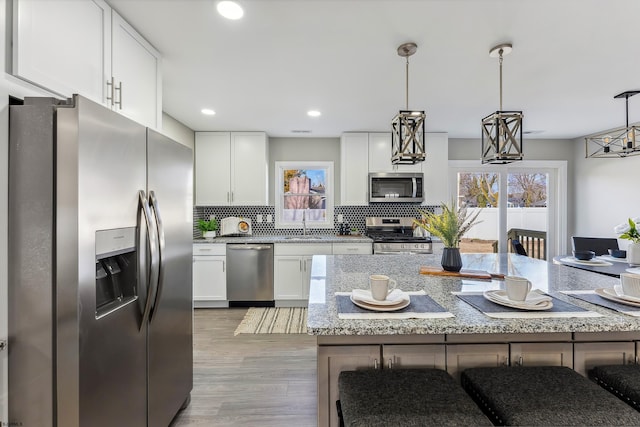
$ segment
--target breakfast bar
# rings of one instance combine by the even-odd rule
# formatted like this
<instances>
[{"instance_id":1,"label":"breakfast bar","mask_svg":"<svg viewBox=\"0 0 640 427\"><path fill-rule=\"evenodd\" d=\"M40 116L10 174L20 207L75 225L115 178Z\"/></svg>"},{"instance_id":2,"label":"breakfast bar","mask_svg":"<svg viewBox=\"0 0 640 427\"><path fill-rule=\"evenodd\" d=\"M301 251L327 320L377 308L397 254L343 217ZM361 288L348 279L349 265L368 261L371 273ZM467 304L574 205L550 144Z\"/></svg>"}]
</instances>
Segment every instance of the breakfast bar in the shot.
<instances>
[{"instance_id":1,"label":"breakfast bar","mask_svg":"<svg viewBox=\"0 0 640 427\"><path fill-rule=\"evenodd\" d=\"M318 378L318 426L338 426L335 404L337 397L337 380L341 371L363 369L420 368L436 368L445 370L457 380L466 368L515 365L526 366L563 366L571 368L583 375L594 366L605 364L622 364L635 362L640 335L640 305L626 304L614 298L605 298L603 291L611 292L619 282L617 278L514 254L463 254L463 269L490 273L525 277L532 282L533 288L551 297L553 308L541 310L506 307L494 303L483 296L485 292L499 292L504 289L504 281L496 278L482 279L419 274L421 266L440 266L440 257L436 255L333 255L313 257L308 317L308 333L317 336ZM371 274L386 275L397 281L397 287L409 295L411 302L407 307L396 311L375 311L356 306L350 298L354 289L369 289L368 279Z\"/></svg>"}]
</instances>

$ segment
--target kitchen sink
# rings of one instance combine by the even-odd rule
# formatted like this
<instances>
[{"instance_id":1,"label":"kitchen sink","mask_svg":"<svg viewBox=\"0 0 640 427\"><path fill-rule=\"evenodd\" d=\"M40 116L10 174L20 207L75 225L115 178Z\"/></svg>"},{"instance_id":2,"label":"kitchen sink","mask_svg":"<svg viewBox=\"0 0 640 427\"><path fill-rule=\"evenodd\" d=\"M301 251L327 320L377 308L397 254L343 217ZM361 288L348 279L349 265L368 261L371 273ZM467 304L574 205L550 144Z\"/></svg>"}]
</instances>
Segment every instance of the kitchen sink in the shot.
<instances>
[{"instance_id":1,"label":"kitchen sink","mask_svg":"<svg viewBox=\"0 0 640 427\"><path fill-rule=\"evenodd\" d=\"M322 237L318 236L304 235L300 235L296 236L287 236L283 239L290 240L322 240Z\"/></svg>"}]
</instances>

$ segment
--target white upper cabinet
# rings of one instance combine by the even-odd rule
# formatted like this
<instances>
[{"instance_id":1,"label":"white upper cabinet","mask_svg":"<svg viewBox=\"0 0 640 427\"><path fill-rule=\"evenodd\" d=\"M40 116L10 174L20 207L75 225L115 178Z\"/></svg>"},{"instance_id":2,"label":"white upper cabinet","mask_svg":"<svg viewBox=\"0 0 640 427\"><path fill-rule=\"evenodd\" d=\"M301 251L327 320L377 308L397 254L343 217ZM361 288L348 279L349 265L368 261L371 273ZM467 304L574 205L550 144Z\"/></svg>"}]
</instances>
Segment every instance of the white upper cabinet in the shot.
<instances>
[{"instance_id":1,"label":"white upper cabinet","mask_svg":"<svg viewBox=\"0 0 640 427\"><path fill-rule=\"evenodd\" d=\"M390 133L369 133L369 157L369 172L422 172L422 161L414 164L399 164L395 165L391 163L392 143L392 134Z\"/></svg>"},{"instance_id":2,"label":"white upper cabinet","mask_svg":"<svg viewBox=\"0 0 640 427\"><path fill-rule=\"evenodd\" d=\"M199 206L258 205L268 205L267 173L268 157L267 137L264 132L196 132L195 143L195 204Z\"/></svg>"},{"instance_id":3,"label":"white upper cabinet","mask_svg":"<svg viewBox=\"0 0 640 427\"><path fill-rule=\"evenodd\" d=\"M59 0L53 1L31 0L13 0L13 27L12 74L64 97L77 93L117 111L151 128L160 129L162 117L160 55L154 48L102 0Z\"/></svg>"},{"instance_id":4,"label":"white upper cabinet","mask_svg":"<svg viewBox=\"0 0 640 427\"><path fill-rule=\"evenodd\" d=\"M230 138L230 132L196 132L195 137L195 204L200 206L215 205L229 205L230 199Z\"/></svg>"},{"instance_id":5,"label":"white upper cabinet","mask_svg":"<svg viewBox=\"0 0 640 427\"><path fill-rule=\"evenodd\" d=\"M344 133L341 137L341 205L368 205L368 200L368 133Z\"/></svg>"},{"instance_id":6,"label":"white upper cabinet","mask_svg":"<svg viewBox=\"0 0 640 427\"><path fill-rule=\"evenodd\" d=\"M95 102L104 103L107 89L105 83L111 74L111 9L103 0L59 0L55 1L13 0L13 47L12 74L66 97L70 97L74 93L79 93Z\"/></svg>"},{"instance_id":7,"label":"white upper cabinet","mask_svg":"<svg viewBox=\"0 0 640 427\"><path fill-rule=\"evenodd\" d=\"M112 81L108 82L109 91L113 90L113 96L109 96L113 101L113 108L132 119L153 128L161 128L162 106L160 54L154 48L113 10L112 17Z\"/></svg>"}]
</instances>

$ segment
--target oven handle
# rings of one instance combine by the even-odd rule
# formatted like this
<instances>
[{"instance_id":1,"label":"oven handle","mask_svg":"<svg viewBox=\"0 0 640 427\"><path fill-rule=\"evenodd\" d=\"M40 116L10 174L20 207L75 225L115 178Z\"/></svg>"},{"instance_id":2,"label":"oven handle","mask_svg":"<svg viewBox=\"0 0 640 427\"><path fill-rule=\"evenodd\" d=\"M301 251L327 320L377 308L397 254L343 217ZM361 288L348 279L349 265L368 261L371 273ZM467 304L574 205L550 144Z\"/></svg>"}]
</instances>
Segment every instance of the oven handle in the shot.
<instances>
[{"instance_id":1,"label":"oven handle","mask_svg":"<svg viewBox=\"0 0 640 427\"><path fill-rule=\"evenodd\" d=\"M413 187L412 198L415 198L417 194L417 181L415 177L413 178L412 179L412 183Z\"/></svg>"},{"instance_id":2,"label":"oven handle","mask_svg":"<svg viewBox=\"0 0 640 427\"><path fill-rule=\"evenodd\" d=\"M425 252L405 251L374 251L373 255L378 255L378 254L383 255L392 254L390 255L401 254L430 254Z\"/></svg>"}]
</instances>

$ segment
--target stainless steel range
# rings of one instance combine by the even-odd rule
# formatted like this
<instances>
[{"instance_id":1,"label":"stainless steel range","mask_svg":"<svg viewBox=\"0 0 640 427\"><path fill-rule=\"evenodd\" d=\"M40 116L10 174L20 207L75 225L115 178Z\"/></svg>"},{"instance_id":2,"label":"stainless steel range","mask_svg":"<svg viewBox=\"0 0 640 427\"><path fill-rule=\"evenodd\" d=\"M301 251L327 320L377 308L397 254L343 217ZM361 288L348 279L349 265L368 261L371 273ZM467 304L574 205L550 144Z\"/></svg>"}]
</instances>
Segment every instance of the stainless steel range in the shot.
<instances>
[{"instance_id":1,"label":"stainless steel range","mask_svg":"<svg viewBox=\"0 0 640 427\"><path fill-rule=\"evenodd\" d=\"M423 235L415 235L413 228L413 217L367 217L365 223L366 227L365 234L373 240L373 254L397 254L401 253L422 254L431 254L433 251L431 238Z\"/></svg>"}]
</instances>

